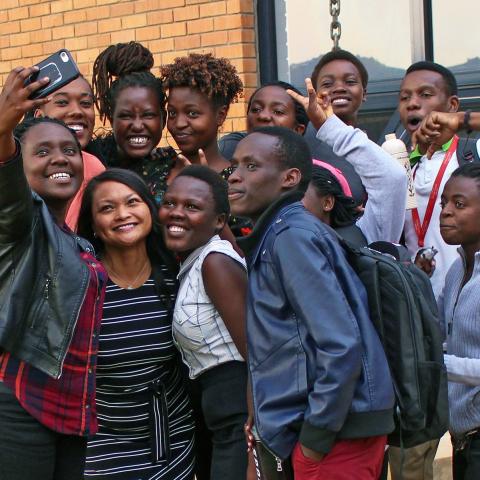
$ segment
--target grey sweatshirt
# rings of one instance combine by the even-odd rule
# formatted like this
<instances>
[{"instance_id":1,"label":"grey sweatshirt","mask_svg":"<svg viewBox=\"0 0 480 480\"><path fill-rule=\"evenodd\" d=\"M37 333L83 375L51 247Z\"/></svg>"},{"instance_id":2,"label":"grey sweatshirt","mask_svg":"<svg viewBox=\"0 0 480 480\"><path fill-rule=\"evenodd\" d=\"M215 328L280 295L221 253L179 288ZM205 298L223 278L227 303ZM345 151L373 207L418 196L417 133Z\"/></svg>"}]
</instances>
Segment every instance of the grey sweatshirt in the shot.
<instances>
[{"instance_id":1,"label":"grey sweatshirt","mask_svg":"<svg viewBox=\"0 0 480 480\"><path fill-rule=\"evenodd\" d=\"M458 249L461 257L456 259L447 273L443 292L439 299L439 311L447 333L447 354L445 358L449 382L448 387L450 415L450 431L454 434L461 434L480 426L480 278L480 252L476 253L473 273L471 279L461 288L465 272L463 249Z\"/></svg>"},{"instance_id":2,"label":"grey sweatshirt","mask_svg":"<svg viewBox=\"0 0 480 480\"><path fill-rule=\"evenodd\" d=\"M376 241L398 242L402 233L405 216L407 180L404 168L393 157L372 141L368 139L367 135L359 129L348 126L334 115L326 120L317 133L317 138L330 146L335 154L345 158L354 168L360 177L368 195L364 213L357 223L369 243Z\"/></svg>"}]
</instances>

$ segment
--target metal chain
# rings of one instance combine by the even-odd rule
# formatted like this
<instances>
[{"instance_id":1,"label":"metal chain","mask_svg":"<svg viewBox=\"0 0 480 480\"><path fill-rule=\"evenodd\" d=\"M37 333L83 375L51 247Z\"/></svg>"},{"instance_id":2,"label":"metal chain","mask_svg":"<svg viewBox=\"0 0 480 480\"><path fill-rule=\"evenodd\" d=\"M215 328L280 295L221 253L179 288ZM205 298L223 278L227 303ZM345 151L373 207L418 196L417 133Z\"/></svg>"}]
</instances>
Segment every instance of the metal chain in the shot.
<instances>
[{"instance_id":1,"label":"metal chain","mask_svg":"<svg viewBox=\"0 0 480 480\"><path fill-rule=\"evenodd\" d=\"M339 42L341 35L341 25L338 19L340 12L340 0L330 0L330 14L332 17L330 28L330 34L333 44L332 50L336 50L340 48Z\"/></svg>"}]
</instances>

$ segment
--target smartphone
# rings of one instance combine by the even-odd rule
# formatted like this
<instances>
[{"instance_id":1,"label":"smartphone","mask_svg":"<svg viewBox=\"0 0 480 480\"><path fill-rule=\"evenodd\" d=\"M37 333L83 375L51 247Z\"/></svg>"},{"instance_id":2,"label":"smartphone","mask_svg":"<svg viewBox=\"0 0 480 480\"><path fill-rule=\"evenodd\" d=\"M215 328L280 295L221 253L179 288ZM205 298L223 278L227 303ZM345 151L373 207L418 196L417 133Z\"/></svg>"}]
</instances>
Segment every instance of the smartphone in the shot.
<instances>
[{"instance_id":1,"label":"smartphone","mask_svg":"<svg viewBox=\"0 0 480 480\"><path fill-rule=\"evenodd\" d=\"M62 49L37 64L39 70L28 77L24 84L26 86L41 78L48 77L50 80L48 84L32 93L29 98L34 99L46 97L56 90L76 79L80 74L79 70L68 50Z\"/></svg>"}]
</instances>

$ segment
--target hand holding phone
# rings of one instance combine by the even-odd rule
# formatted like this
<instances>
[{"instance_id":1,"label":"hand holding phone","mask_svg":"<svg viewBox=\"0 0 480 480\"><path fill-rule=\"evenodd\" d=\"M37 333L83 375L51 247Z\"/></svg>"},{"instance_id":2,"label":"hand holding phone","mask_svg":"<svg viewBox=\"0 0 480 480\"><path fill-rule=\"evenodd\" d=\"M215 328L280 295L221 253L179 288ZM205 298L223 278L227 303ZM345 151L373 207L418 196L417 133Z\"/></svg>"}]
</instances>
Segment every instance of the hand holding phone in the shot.
<instances>
[{"instance_id":1,"label":"hand holding phone","mask_svg":"<svg viewBox=\"0 0 480 480\"><path fill-rule=\"evenodd\" d=\"M74 80L80 75L78 68L68 50L62 49L37 64L38 70L28 77L25 82L25 87L36 81L37 79L47 77L49 80L48 84L44 85L32 92L29 98L31 99L44 98L48 96L53 92Z\"/></svg>"},{"instance_id":2,"label":"hand holding phone","mask_svg":"<svg viewBox=\"0 0 480 480\"><path fill-rule=\"evenodd\" d=\"M42 105L47 103L48 99L41 99L31 100L30 95L35 91L47 85L49 81L42 77L26 86L24 81L33 74L38 72L38 67L31 67L27 68L21 67L16 67L9 75L0 94L0 135L10 135L13 130L20 121L25 113Z\"/></svg>"}]
</instances>

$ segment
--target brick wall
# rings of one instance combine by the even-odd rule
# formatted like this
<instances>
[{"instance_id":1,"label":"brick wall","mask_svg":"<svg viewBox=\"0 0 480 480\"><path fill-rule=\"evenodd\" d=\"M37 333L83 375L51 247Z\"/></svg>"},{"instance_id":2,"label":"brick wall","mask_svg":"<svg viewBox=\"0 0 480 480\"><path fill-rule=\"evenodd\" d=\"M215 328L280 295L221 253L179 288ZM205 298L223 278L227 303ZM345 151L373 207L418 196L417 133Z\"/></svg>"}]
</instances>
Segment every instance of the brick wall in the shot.
<instances>
[{"instance_id":1,"label":"brick wall","mask_svg":"<svg viewBox=\"0 0 480 480\"><path fill-rule=\"evenodd\" d=\"M11 69L18 65L31 65L63 47L71 51L82 72L87 78L91 78L93 62L99 52L111 44L133 40L141 42L151 50L155 58L154 74L158 74L160 65L171 62L174 58L192 52L211 52L215 55L229 58L236 67L244 84L246 99L257 84L257 68L255 35L254 0L56 0L0 0L0 85L2 85ZM231 106L228 118L223 128L224 132L243 130L245 126L245 98Z\"/></svg>"}]
</instances>

